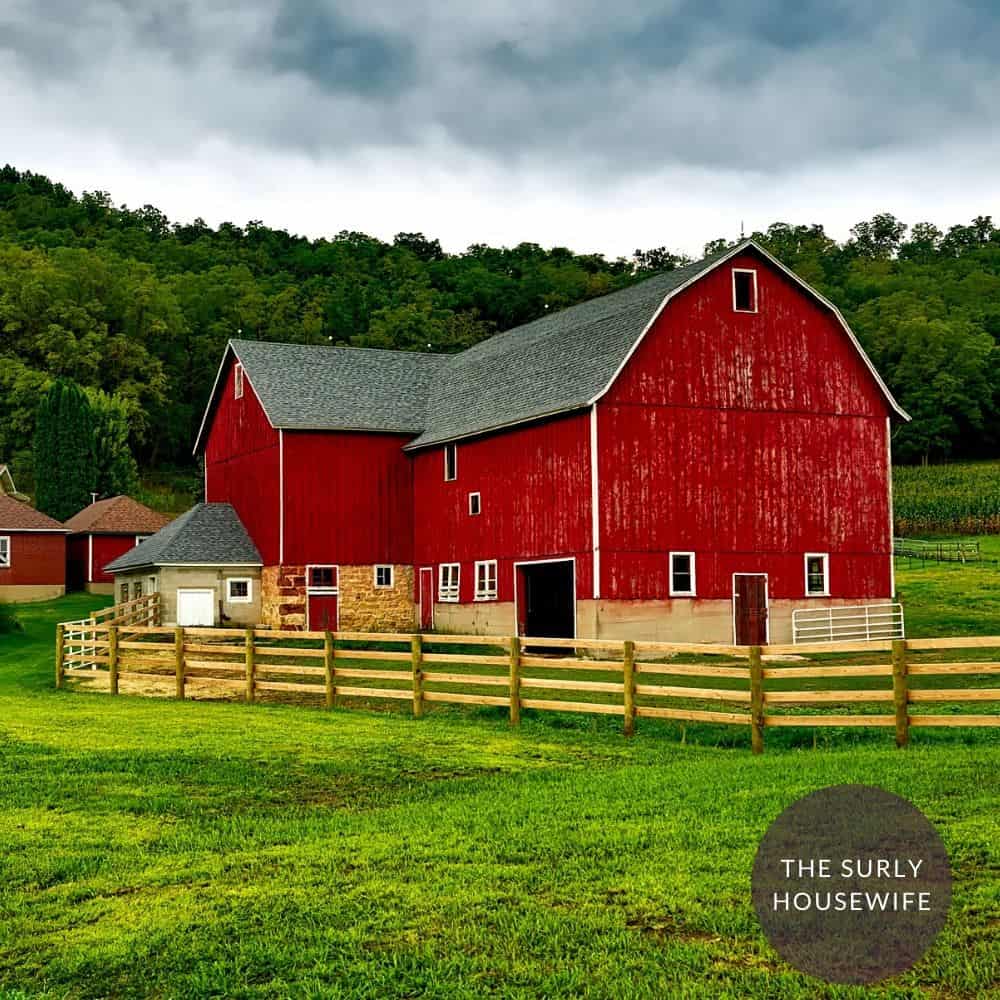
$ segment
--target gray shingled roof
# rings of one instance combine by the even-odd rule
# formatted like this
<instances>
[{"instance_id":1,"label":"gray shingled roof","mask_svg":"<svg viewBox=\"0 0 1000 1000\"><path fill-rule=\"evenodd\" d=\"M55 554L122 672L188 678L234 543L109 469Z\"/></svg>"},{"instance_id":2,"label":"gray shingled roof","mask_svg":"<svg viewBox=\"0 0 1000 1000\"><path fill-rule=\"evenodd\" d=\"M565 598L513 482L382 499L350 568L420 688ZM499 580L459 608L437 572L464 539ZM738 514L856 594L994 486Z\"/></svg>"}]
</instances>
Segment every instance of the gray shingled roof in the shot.
<instances>
[{"instance_id":1,"label":"gray shingled roof","mask_svg":"<svg viewBox=\"0 0 1000 1000\"><path fill-rule=\"evenodd\" d=\"M262 559L233 507L223 503L200 503L162 529L105 567L106 571L116 573L153 566L186 564L201 565L238 565L243 564L262 565Z\"/></svg>"},{"instance_id":2,"label":"gray shingled roof","mask_svg":"<svg viewBox=\"0 0 1000 1000\"><path fill-rule=\"evenodd\" d=\"M371 349L283 344L237 340L231 342L273 426L288 429L330 429L417 433L423 429L427 389L450 359L445 355Z\"/></svg>"}]
</instances>

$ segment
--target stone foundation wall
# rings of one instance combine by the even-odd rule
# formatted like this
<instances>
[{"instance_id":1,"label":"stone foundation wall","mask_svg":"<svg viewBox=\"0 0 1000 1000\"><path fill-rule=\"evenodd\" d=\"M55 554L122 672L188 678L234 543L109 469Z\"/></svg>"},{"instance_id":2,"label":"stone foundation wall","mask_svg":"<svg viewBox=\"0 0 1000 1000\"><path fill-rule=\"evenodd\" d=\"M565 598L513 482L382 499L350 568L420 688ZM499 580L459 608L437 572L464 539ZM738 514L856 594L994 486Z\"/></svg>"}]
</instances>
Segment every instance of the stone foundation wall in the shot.
<instances>
[{"instance_id":1,"label":"stone foundation wall","mask_svg":"<svg viewBox=\"0 0 1000 1000\"><path fill-rule=\"evenodd\" d=\"M344 631L394 632L412 632L416 627L416 611L414 599L414 574L412 566L398 565L393 566L393 586L389 588L376 588L374 584L374 567L370 565L357 566L339 566L339 630Z\"/></svg>"},{"instance_id":2,"label":"stone foundation wall","mask_svg":"<svg viewBox=\"0 0 1000 1000\"><path fill-rule=\"evenodd\" d=\"M261 583L261 624L290 631L300 631L305 629L306 619L306 585L305 566L297 565L263 567Z\"/></svg>"}]
</instances>

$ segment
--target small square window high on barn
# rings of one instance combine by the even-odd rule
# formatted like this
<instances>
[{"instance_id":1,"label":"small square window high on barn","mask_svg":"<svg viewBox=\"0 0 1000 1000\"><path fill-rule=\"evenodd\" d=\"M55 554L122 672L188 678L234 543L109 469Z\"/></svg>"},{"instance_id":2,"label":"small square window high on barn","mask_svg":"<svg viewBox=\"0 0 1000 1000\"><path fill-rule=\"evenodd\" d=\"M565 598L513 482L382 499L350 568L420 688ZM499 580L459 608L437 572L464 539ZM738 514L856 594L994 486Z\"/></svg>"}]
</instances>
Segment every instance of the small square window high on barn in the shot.
<instances>
[{"instance_id":1,"label":"small square window high on barn","mask_svg":"<svg viewBox=\"0 0 1000 1000\"><path fill-rule=\"evenodd\" d=\"M390 565L377 565L374 569L374 586L379 589L389 589L393 587L394 583L393 567Z\"/></svg>"},{"instance_id":2,"label":"small square window high on barn","mask_svg":"<svg viewBox=\"0 0 1000 1000\"><path fill-rule=\"evenodd\" d=\"M469 514L473 516L481 514L481 498L479 492L471 492L468 497L469 503Z\"/></svg>"},{"instance_id":3,"label":"small square window high on barn","mask_svg":"<svg viewBox=\"0 0 1000 1000\"><path fill-rule=\"evenodd\" d=\"M455 444L448 444L444 446L444 480L448 482L457 480L457 448Z\"/></svg>"},{"instance_id":4,"label":"small square window high on barn","mask_svg":"<svg viewBox=\"0 0 1000 1000\"><path fill-rule=\"evenodd\" d=\"M757 271L748 269L733 269L733 311L757 313Z\"/></svg>"}]
</instances>

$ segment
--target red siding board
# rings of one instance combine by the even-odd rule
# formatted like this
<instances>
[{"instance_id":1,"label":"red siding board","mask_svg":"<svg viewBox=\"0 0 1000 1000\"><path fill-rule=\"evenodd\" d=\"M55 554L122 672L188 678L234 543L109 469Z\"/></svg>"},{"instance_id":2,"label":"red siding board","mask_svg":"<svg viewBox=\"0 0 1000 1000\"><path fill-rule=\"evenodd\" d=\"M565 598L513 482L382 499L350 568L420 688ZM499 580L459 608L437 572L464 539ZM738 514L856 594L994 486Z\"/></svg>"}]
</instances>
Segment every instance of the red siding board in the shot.
<instances>
[{"instance_id":1,"label":"red siding board","mask_svg":"<svg viewBox=\"0 0 1000 1000\"><path fill-rule=\"evenodd\" d=\"M280 511L279 486L280 473L279 432L271 426L248 377L244 379L244 396L240 399L234 399L233 365L230 361L224 378L217 405L212 415L205 448L207 490L205 499L210 502L227 502L232 504L258 549L265 564L272 565L279 563L280 543L279 521Z\"/></svg>"},{"instance_id":2,"label":"red siding board","mask_svg":"<svg viewBox=\"0 0 1000 1000\"><path fill-rule=\"evenodd\" d=\"M474 561L498 559L498 601L513 601L514 561L576 557L577 593L582 599L592 595L590 516L589 413L579 413L457 443L457 481L444 482L443 449L439 447L417 452L414 457L415 561L419 567L454 562L461 563L460 599L463 604L474 600ZM469 515L469 492L481 493L481 514Z\"/></svg>"},{"instance_id":3,"label":"red siding board","mask_svg":"<svg viewBox=\"0 0 1000 1000\"><path fill-rule=\"evenodd\" d=\"M110 535L94 534L93 539L93 564L90 582L99 583L114 583L114 575L104 572L104 567L117 558L134 548L136 544L136 535Z\"/></svg>"},{"instance_id":4,"label":"red siding board","mask_svg":"<svg viewBox=\"0 0 1000 1000\"><path fill-rule=\"evenodd\" d=\"M365 565L377 563L410 564L413 560L413 509L411 461L401 449L412 437L394 434L286 431L284 437L285 501L285 562L290 564L327 563L345 565Z\"/></svg>"},{"instance_id":5,"label":"red siding board","mask_svg":"<svg viewBox=\"0 0 1000 1000\"><path fill-rule=\"evenodd\" d=\"M10 537L11 565L7 568L0 568L0 586L24 586L65 585L66 573L66 535L57 533L4 531L1 533Z\"/></svg>"}]
</instances>

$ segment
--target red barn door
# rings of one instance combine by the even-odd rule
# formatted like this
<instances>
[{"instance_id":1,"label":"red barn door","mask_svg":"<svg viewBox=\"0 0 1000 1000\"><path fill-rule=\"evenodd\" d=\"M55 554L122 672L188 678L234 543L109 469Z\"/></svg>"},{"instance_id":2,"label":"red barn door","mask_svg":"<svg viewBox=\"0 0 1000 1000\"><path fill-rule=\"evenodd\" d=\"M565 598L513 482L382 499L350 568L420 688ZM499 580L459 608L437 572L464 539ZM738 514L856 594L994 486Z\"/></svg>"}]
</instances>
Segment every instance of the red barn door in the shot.
<instances>
[{"instance_id":1,"label":"red barn door","mask_svg":"<svg viewBox=\"0 0 1000 1000\"><path fill-rule=\"evenodd\" d=\"M765 574L734 574L734 610L735 640L737 645L765 645L768 640L768 611L767 578Z\"/></svg>"},{"instance_id":2,"label":"red barn door","mask_svg":"<svg viewBox=\"0 0 1000 1000\"><path fill-rule=\"evenodd\" d=\"M421 567L419 571L419 586L418 599L420 615L420 631L427 631L433 628L433 567Z\"/></svg>"},{"instance_id":3,"label":"red barn door","mask_svg":"<svg viewBox=\"0 0 1000 1000\"><path fill-rule=\"evenodd\" d=\"M338 627L338 568L334 566L308 566L307 571L307 629L311 631L336 631Z\"/></svg>"}]
</instances>

